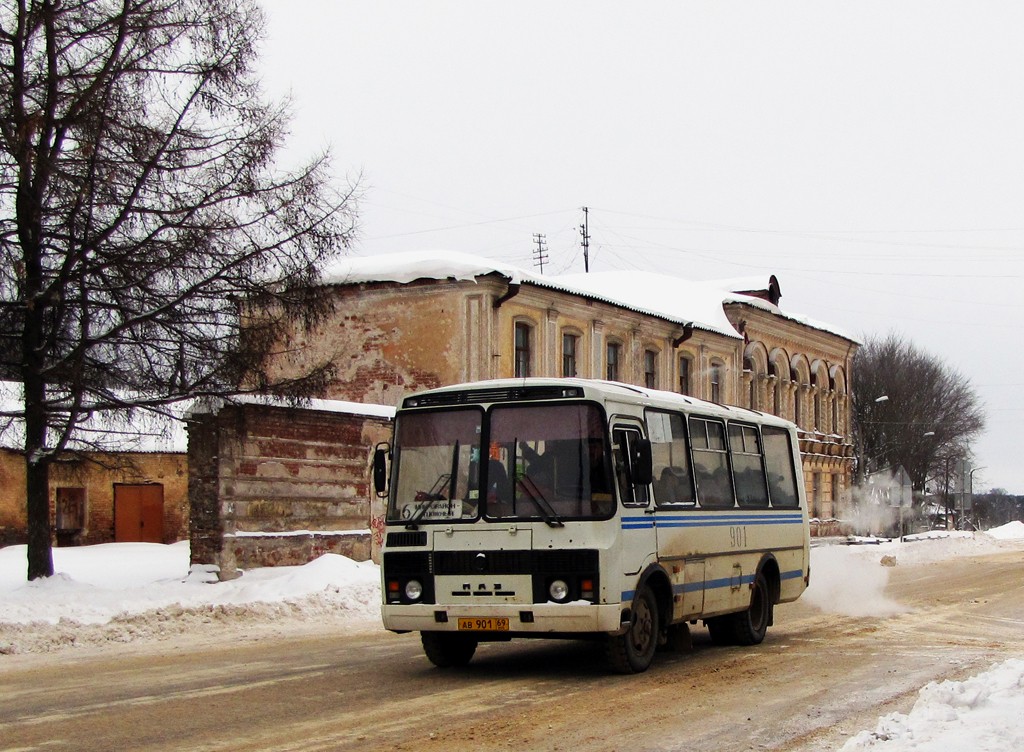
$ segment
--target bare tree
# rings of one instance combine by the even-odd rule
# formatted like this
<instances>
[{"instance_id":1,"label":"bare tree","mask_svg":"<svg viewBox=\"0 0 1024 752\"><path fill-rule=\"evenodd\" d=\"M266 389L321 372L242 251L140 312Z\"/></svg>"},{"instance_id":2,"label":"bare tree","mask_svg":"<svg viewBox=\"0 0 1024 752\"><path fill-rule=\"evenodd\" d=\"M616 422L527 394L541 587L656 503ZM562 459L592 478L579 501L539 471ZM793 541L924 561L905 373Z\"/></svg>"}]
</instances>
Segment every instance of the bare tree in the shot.
<instances>
[{"instance_id":1,"label":"bare tree","mask_svg":"<svg viewBox=\"0 0 1024 752\"><path fill-rule=\"evenodd\" d=\"M928 478L942 472L951 457L963 458L969 455L969 442L984 428L984 414L969 380L938 359L925 353L895 334L882 338L869 338L857 352L853 366L853 415L862 474L902 465L910 477L915 490L923 491Z\"/></svg>"},{"instance_id":2,"label":"bare tree","mask_svg":"<svg viewBox=\"0 0 1024 752\"><path fill-rule=\"evenodd\" d=\"M314 323L328 305L318 284L318 268L347 245L355 228L352 188L337 191L329 185L326 153L290 171L277 170L274 160L286 134L287 106L263 99L253 68L264 19L252 0L0 0L0 331L13 332L4 342L5 361L23 388L23 408L4 415L22 421L27 469L28 577L52 574L48 470L51 460L77 442L90 442L79 429L87 415L108 411L136 421L140 411L163 411L187 397L238 392L242 387L293 395L312 394L332 376L329 363L287 383L271 383L263 365L285 319ZM244 302L258 297L280 315L243 321Z\"/></svg>"}]
</instances>

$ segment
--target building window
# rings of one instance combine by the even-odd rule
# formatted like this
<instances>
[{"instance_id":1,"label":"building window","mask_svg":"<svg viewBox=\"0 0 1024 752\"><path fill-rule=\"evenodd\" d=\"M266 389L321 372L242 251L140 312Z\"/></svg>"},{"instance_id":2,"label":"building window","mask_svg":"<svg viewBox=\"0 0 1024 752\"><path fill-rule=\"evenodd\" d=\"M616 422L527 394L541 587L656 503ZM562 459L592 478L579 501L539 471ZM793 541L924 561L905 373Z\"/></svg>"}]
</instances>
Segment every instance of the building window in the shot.
<instances>
[{"instance_id":1,"label":"building window","mask_svg":"<svg viewBox=\"0 0 1024 752\"><path fill-rule=\"evenodd\" d=\"M769 412L777 416L781 408L781 402L780 395L781 385L779 375L774 363L769 361L768 368L768 385L766 391L767 404L766 406Z\"/></svg>"},{"instance_id":2,"label":"building window","mask_svg":"<svg viewBox=\"0 0 1024 752\"><path fill-rule=\"evenodd\" d=\"M520 322L515 324L515 378L525 378L531 376L531 343L532 329L528 324Z\"/></svg>"},{"instance_id":3,"label":"building window","mask_svg":"<svg viewBox=\"0 0 1024 752\"><path fill-rule=\"evenodd\" d=\"M644 382L646 387L652 389L657 388L657 352L650 350L646 350L644 354Z\"/></svg>"},{"instance_id":4,"label":"building window","mask_svg":"<svg viewBox=\"0 0 1024 752\"><path fill-rule=\"evenodd\" d=\"M578 376L577 365L577 357L579 337L573 334L567 333L563 333L562 338L562 376L568 378Z\"/></svg>"},{"instance_id":5,"label":"building window","mask_svg":"<svg viewBox=\"0 0 1024 752\"><path fill-rule=\"evenodd\" d=\"M820 382L815 373L811 375L811 381L812 398L813 416L813 429L824 434L825 428L822 422L822 397L820 387Z\"/></svg>"},{"instance_id":6,"label":"building window","mask_svg":"<svg viewBox=\"0 0 1024 752\"><path fill-rule=\"evenodd\" d=\"M85 527L85 488L77 487L57 487L55 491L55 499L56 515L55 526L58 531L79 531Z\"/></svg>"},{"instance_id":7,"label":"building window","mask_svg":"<svg viewBox=\"0 0 1024 752\"><path fill-rule=\"evenodd\" d=\"M614 381L620 380L620 368L621 344L609 342L606 348L606 376L607 380Z\"/></svg>"},{"instance_id":8,"label":"building window","mask_svg":"<svg viewBox=\"0 0 1024 752\"><path fill-rule=\"evenodd\" d=\"M85 527L86 511L86 489L79 487L57 487L55 491L55 532L58 546L63 547L82 544L81 538Z\"/></svg>"},{"instance_id":9,"label":"building window","mask_svg":"<svg viewBox=\"0 0 1024 752\"><path fill-rule=\"evenodd\" d=\"M679 361L679 393L686 395L691 395L691 359L686 356L680 356Z\"/></svg>"},{"instance_id":10,"label":"building window","mask_svg":"<svg viewBox=\"0 0 1024 752\"><path fill-rule=\"evenodd\" d=\"M710 398L712 402L722 404L723 370L723 366L717 363L713 363L710 368Z\"/></svg>"}]
</instances>

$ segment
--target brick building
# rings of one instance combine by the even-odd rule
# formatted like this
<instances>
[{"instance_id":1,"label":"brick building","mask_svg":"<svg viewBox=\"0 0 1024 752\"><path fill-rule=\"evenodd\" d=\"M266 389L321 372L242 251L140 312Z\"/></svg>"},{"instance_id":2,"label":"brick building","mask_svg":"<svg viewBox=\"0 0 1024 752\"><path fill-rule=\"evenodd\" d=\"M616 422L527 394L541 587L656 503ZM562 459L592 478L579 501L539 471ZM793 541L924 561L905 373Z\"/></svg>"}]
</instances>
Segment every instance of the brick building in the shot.
<instances>
[{"instance_id":1,"label":"brick building","mask_svg":"<svg viewBox=\"0 0 1024 752\"><path fill-rule=\"evenodd\" d=\"M339 378L329 398L392 405L414 390L480 379L526 376L604 378L685 393L711 401L752 407L792 419L800 426L804 474L813 517L828 520L838 516L852 479L849 374L857 342L834 328L780 309L781 288L776 278L696 283L662 274L619 272L554 277L541 275L479 257L452 253L407 253L343 261L324 275L335 296L335 315L311 332L295 331L283 346L284 355L273 367L282 376L328 358L337 365Z\"/></svg>"},{"instance_id":2,"label":"brick building","mask_svg":"<svg viewBox=\"0 0 1024 752\"><path fill-rule=\"evenodd\" d=\"M188 446L191 561L195 564L217 565L221 579L232 579L240 569L263 566L304 564L326 553L342 554L358 561L373 558L380 545L380 525L374 530L373 520L382 520L383 504L369 488L372 447L390 439L393 408L316 399L300 408L266 399L243 399L227 405L193 411L190 417Z\"/></svg>"},{"instance_id":3,"label":"brick building","mask_svg":"<svg viewBox=\"0 0 1024 752\"><path fill-rule=\"evenodd\" d=\"M136 440L113 443L109 451L67 451L49 467L51 524L56 545L71 545L133 541L169 543L185 539L188 533L187 469L184 432L177 420L150 426L151 434ZM26 539L25 457L21 445L21 431L16 423L10 424L0 440L0 545L24 543ZM0 399L14 410L20 385L4 382L0 386ZM105 433L99 418L93 417L86 422L87 429L96 433Z\"/></svg>"}]
</instances>

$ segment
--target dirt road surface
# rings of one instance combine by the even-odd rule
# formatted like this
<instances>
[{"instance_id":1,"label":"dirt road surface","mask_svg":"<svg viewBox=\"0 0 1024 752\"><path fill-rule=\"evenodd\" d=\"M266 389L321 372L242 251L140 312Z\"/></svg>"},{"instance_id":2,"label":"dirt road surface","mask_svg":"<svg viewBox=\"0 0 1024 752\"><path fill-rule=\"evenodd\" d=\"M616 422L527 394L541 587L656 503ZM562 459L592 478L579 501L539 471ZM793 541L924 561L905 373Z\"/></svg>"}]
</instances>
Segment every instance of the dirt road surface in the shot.
<instances>
[{"instance_id":1,"label":"dirt road surface","mask_svg":"<svg viewBox=\"0 0 1024 752\"><path fill-rule=\"evenodd\" d=\"M46 655L0 656L0 750L270 750L309 752L316 750L600 750L835 750L852 734L875 726L878 716L911 708L919 689L931 680L964 679L1005 658L1024 656L1024 551L892 569L887 594L912 610L891 617L845 617L822 613L801 602L780 606L765 643L755 648L712 647L702 626L694 628L694 649L687 653L659 653L651 670L635 677L609 674L598 644L549 641L483 645L468 669L441 671L424 659L416 635L395 636L384 632L277 637L271 632L225 643L214 634L154 644Z\"/></svg>"}]
</instances>

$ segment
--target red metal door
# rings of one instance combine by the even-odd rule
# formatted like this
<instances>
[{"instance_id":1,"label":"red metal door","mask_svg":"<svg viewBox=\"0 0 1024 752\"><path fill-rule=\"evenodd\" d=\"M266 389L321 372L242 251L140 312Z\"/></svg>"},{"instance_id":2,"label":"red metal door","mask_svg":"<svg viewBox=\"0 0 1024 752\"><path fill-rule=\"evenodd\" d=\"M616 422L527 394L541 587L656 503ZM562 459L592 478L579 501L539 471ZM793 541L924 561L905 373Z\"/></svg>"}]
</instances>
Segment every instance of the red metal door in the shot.
<instances>
[{"instance_id":1,"label":"red metal door","mask_svg":"<svg viewBox=\"0 0 1024 752\"><path fill-rule=\"evenodd\" d=\"M159 484L142 484L138 485L116 484L114 488L114 504L115 542L146 542L163 543L163 486Z\"/></svg>"}]
</instances>

